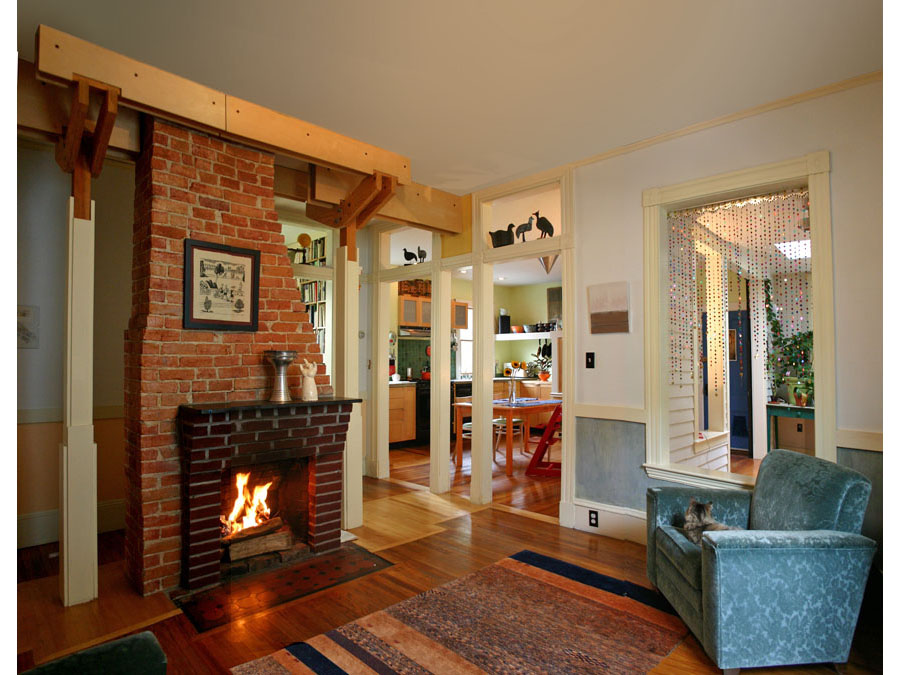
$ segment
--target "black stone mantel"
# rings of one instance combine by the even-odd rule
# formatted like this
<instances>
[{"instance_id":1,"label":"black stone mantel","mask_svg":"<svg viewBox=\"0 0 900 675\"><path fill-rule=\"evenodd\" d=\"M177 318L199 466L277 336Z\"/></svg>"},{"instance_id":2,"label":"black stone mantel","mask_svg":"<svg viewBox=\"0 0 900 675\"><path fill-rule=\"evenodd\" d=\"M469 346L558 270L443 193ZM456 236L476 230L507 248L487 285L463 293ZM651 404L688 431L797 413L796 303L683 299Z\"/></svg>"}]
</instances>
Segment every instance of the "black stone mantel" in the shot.
<instances>
[{"instance_id":1,"label":"black stone mantel","mask_svg":"<svg viewBox=\"0 0 900 675\"><path fill-rule=\"evenodd\" d=\"M348 398L329 396L324 396L315 401L302 401L298 400L288 402L250 401L217 402L209 403L183 404L178 407L184 412L198 414L209 414L255 410L263 411L276 409L281 410L296 408L300 409L321 406L337 405L358 403L363 400L359 398Z\"/></svg>"}]
</instances>

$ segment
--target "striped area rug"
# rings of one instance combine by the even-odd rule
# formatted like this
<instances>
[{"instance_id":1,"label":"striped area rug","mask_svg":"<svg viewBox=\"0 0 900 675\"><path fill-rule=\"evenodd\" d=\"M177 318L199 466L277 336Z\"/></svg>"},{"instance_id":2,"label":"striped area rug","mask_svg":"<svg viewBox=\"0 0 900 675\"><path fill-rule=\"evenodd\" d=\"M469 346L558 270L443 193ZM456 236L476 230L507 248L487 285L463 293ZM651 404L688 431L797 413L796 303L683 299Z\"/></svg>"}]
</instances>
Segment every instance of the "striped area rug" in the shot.
<instances>
[{"instance_id":1,"label":"striped area rug","mask_svg":"<svg viewBox=\"0 0 900 675\"><path fill-rule=\"evenodd\" d=\"M660 594L639 585L609 577L560 560L525 550L472 574L460 578L331 631L231 669L237 675L281 675L287 673L351 674L430 673L620 673L647 672L660 662L684 637L688 630Z\"/></svg>"}]
</instances>

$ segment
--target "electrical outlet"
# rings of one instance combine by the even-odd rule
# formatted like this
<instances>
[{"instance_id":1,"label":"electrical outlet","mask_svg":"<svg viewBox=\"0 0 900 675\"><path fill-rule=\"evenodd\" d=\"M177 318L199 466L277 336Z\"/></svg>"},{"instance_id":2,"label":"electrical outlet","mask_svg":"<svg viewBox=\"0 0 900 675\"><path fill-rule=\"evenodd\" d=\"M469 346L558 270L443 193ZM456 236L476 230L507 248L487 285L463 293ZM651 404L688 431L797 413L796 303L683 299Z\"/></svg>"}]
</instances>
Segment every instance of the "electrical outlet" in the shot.
<instances>
[{"instance_id":1,"label":"electrical outlet","mask_svg":"<svg viewBox=\"0 0 900 675\"><path fill-rule=\"evenodd\" d=\"M802 423L798 423L797 426L797 432L802 433L803 431L803 427Z\"/></svg>"},{"instance_id":2,"label":"electrical outlet","mask_svg":"<svg viewBox=\"0 0 900 675\"><path fill-rule=\"evenodd\" d=\"M586 352L586 368L593 369L595 366L595 352Z\"/></svg>"},{"instance_id":3,"label":"electrical outlet","mask_svg":"<svg viewBox=\"0 0 900 675\"><path fill-rule=\"evenodd\" d=\"M594 510L589 510L589 526L594 527L598 527L598 511Z\"/></svg>"}]
</instances>

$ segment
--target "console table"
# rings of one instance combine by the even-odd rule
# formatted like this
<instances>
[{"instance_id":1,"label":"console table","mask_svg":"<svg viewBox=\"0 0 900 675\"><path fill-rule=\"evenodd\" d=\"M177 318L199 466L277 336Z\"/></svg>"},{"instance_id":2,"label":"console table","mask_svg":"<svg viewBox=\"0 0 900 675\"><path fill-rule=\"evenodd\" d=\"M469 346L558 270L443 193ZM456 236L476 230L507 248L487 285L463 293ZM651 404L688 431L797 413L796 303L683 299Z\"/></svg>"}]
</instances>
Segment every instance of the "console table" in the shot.
<instances>
[{"instance_id":1,"label":"console table","mask_svg":"<svg viewBox=\"0 0 900 675\"><path fill-rule=\"evenodd\" d=\"M814 420L814 415L815 411L814 407L790 405L785 403L767 403L766 407L767 415L767 452L773 448L772 441L773 432L772 429L774 420L774 435L775 447L778 447L778 436L777 421L772 418L783 417Z\"/></svg>"}]
</instances>

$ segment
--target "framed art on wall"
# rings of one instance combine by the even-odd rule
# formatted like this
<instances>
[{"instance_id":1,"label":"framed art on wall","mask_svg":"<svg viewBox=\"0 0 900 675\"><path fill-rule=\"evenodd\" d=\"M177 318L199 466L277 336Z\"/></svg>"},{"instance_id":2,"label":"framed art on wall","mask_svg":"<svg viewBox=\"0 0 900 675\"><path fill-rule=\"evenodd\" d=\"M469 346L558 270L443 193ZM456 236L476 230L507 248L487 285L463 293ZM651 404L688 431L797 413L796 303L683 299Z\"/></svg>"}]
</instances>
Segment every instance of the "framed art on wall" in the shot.
<instances>
[{"instance_id":1,"label":"framed art on wall","mask_svg":"<svg viewBox=\"0 0 900 675\"><path fill-rule=\"evenodd\" d=\"M185 239L184 303L184 328L223 331L257 331L258 325L260 251L228 246L191 239Z\"/></svg>"}]
</instances>

